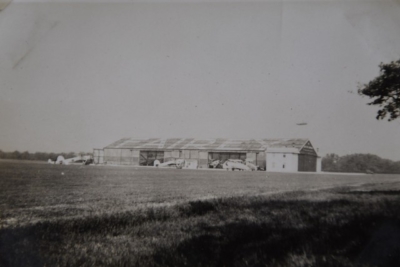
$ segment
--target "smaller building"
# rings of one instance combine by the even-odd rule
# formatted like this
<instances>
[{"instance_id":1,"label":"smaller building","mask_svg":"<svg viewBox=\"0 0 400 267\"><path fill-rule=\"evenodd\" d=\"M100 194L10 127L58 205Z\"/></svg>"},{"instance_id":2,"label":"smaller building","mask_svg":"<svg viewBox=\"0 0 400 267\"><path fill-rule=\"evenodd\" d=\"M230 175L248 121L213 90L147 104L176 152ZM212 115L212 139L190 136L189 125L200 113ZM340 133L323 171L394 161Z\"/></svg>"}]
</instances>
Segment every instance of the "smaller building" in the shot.
<instances>
[{"instance_id":1,"label":"smaller building","mask_svg":"<svg viewBox=\"0 0 400 267\"><path fill-rule=\"evenodd\" d=\"M273 172L294 172L298 171L298 158L299 152L297 149L291 148L272 148L267 150L267 156L266 160L267 164L267 170Z\"/></svg>"},{"instance_id":2,"label":"smaller building","mask_svg":"<svg viewBox=\"0 0 400 267\"><path fill-rule=\"evenodd\" d=\"M310 141L307 141L303 146L299 148L282 147L268 148L266 154L267 170L273 172L321 172L321 158L313 147Z\"/></svg>"}]
</instances>

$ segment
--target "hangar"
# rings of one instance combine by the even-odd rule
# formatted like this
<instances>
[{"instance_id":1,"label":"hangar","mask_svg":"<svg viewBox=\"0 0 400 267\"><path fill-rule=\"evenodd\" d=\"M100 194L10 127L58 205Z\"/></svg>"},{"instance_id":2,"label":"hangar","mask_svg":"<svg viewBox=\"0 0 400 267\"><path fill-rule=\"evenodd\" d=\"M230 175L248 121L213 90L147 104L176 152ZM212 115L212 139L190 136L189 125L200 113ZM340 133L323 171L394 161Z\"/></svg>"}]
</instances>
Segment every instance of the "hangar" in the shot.
<instances>
[{"instance_id":1,"label":"hangar","mask_svg":"<svg viewBox=\"0 0 400 267\"><path fill-rule=\"evenodd\" d=\"M143 166L154 166L154 161L166 162L175 159L184 159L188 165L197 168L210 168L210 163L215 160L239 159L251 161L264 170L275 172L319 172L321 169L321 159L312 145L309 139L226 139L222 138L210 139L180 138L151 138L147 139L129 138L123 138L101 149L94 149L94 163L99 164Z\"/></svg>"}]
</instances>

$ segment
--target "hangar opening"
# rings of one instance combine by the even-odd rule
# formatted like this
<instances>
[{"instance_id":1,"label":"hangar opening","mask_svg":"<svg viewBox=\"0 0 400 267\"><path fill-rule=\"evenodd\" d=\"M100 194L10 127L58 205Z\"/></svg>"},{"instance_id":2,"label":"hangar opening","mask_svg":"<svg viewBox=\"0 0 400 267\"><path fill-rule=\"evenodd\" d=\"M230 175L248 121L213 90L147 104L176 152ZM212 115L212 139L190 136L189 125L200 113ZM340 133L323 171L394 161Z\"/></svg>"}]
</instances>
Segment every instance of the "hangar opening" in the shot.
<instances>
[{"instance_id":1,"label":"hangar opening","mask_svg":"<svg viewBox=\"0 0 400 267\"><path fill-rule=\"evenodd\" d=\"M237 159L246 160L246 153L230 152L210 152L209 155L209 160L212 161L218 160L223 161L225 161L229 159Z\"/></svg>"},{"instance_id":2,"label":"hangar opening","mask_svg":"<svg viewBox=\"0 0 400 267\"><path fill-rule=\"evenodd\" d=\"M154 161L157 160L159 160L161 164L162 163L164 162L164 151L140 151L140 158L139 165L142 166L154 166Z\"/></svg>"}]
</instances>

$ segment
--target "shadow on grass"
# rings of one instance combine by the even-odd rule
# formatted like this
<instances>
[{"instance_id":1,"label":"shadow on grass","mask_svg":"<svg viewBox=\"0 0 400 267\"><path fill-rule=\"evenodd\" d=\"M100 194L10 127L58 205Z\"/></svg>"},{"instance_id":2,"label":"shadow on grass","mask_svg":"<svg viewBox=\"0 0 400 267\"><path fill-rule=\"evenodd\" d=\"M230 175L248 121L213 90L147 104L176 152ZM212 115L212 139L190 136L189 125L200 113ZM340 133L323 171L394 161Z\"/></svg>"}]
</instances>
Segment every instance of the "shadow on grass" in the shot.
<instances>
[{"instance_id":1,"label":"shadow on grass","mask_svg":"<svg viewBox=\"0 0 400 267\"><path fill-rule=\"evenodd\" d=\"M207 214L207 213L215 211L217 207L217 201L215 200L203 201L199 200L197 201L189 201L188 205L186 206L181 206L178 208L180 212L182 215L191 216L201 216Z\"/></svg>"},{"instance_id":2,"label":"shadow on grass","mask_svg":"<svg viewBox=\"0 0 400 267\"><path fill-rule=\"evenodd\" d=\"M398 190L389 190L387 191L355 191L343 192L343 194L358 195L391 195L400 196L400 191Z\"/></svg>"},{"instance_id":3,"label":"shadow on grass","mask_svg":"<svg viewBox=\"0 0 400 267\"><path fill-rule=\"evenodd\" d=\"M206 234L193 237L179 244L174 253L168 250L160 250L155 253L154 258L158 266L333 266L359 266L372 263L376 266L400 266L400 259L395 252L400 248L400 240L390 239L390 253L377 249L375 241L368 241L377 221L382 221L384 218L371 217L369 218L360 218L342 226L316 225L306 228L299 229L280 227L273 227L263 224L259 224L243 221L206 229ZM380 245L387 247L388 243L384 241ZM377 232L381 231L379 226Z\"/></svg>"},{"instance_id":4,"label":"shadow on grass","mask_svg":"<svg viewBox=\"0 0 400 267\"><path fill-rule=\"evenodd\" d=\"M28 229L22 229L14 230L8 229L4 230L0 230L0 266L8 267L9 266L31 266L35 267L44 265L41 255L39 247L41 245L35 234L35 228L30 228Z\"/></svg>"},{"instance_id":5,"label":"shadow on grass","mask_svg":"<svg viewBox=\"0 0 400 267\"><path fill-rule=\"evenodd\" d=\"M345 200L323 201L280 201L257 198L237 198L226 200L193 201L179 206L160 209L150 209L135 213L128 213L43 223L23 227L0 230L0 266L185 266L344 266L361 266L368 264L379 266L400 266L400 218L395 211L399 209L400 203L383 202L379 204L362 203ZM104 246L114 238L120 236L127 238L113 250L96 250L91 246L98 243ZM132 240L138 241L146 253L139 254L129 246ZM161 228L165 243L148 242L149 238L162 238L155 233Z\"/></svg>"},{"instance_id":6,"label":"shadow on grass","mask_svg":"<svg viewBox=\"0 0 400 267\"><path fill-rule=\"evenodd\" d=\"M270 210L283 213L279 216L266 216L273 217L273 221L260 219L255 221L243 219L239 221L216 226L204 225L198 230L201 234L195 235L180 243L172 254L170 249L158 249L154 255L154 259L158 266L370 266L400 266L400 259L397 255L400 250L400 220L395 212L397 205L384 207L391 204L386 202L381 206L372 206L375 211L369 210L371 206L353 202L348 200L336 200L319 202L301 201L284 201L252 202L250 206L257 209L262 209L266 207ZM209 203L201 205L209 211L215 211L219 208L208 208ZM390 232L394 232L391 238L383 238ZM358 207L366 212L356 213Z\"/></svg>"}]
</instances>

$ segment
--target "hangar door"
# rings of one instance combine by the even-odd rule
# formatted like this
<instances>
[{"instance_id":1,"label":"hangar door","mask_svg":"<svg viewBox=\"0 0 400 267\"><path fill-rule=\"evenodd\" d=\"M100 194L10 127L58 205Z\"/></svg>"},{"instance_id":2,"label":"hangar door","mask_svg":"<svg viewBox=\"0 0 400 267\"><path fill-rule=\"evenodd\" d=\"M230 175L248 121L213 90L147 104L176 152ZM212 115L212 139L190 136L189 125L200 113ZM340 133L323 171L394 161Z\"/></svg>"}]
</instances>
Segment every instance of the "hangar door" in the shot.
<instances>
[{"instance_id":1,"label":"hangar door","mask_svg":"<svg viewBox=\"0 0 400 267\"><path fill-rule=\"evenodd\" d=\"M316 172L317 162L317 157L309 155L301 155L301 153L298 157L299 160L298 165L298 171L311 172Z\"/></svg>"},{"instance_id":2,"label":"hangar door","mask_svg":"<svg viewBox=\"0 0 400 267\"><path fill-rule=\"evenodd\" d=\"M140 151L140 156L139 165L142 166L154 166L154 161L157 160L159 160L161 164L162 163L164 162L164 151Z\"/></svg>"},{"instance_id":3,"label":"hangar door","mask_svg":"<svg viewBox=\"0 0 400 267\"><path fill-rule=\"evenodd\" d=\"M300 150L300 154L298 156L298 171L311 172L316 172L317 168L317 154L312 146L310 142L307 142L305 146Z\"/></svg>"}]
</instances>

